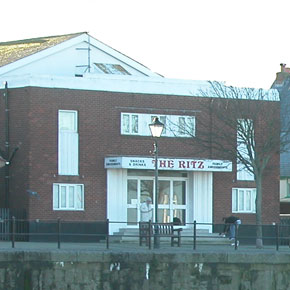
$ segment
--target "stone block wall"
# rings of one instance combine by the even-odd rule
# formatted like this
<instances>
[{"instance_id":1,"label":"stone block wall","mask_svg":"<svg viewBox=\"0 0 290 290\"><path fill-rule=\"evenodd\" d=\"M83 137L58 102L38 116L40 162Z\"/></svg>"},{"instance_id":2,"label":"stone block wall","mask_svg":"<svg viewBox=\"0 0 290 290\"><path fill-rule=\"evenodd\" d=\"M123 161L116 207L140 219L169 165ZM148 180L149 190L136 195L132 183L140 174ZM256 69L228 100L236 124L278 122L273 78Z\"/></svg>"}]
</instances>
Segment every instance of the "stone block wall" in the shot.
<instances>
[{"instance_id":1,"label":"stone block wall","mask_svg":"<svg viewBox=\"0 0 290 290\"><path fill-rule=\"evenodd\" d=\"M289 275L290 267L289 260L290 254L281 252L235 253L188 253L184 254L176 253L172 254L164 253L125 253L95 252L91 251L81 252L59 250L50 252L18 251L0 252L0 288L6 290L51 289L57 290L72 289L91 290L95 289L108 290L193 290L236 290L256 290L261 289L265 290L290 289L290 279Z\"/></svg>"}]
</instances>

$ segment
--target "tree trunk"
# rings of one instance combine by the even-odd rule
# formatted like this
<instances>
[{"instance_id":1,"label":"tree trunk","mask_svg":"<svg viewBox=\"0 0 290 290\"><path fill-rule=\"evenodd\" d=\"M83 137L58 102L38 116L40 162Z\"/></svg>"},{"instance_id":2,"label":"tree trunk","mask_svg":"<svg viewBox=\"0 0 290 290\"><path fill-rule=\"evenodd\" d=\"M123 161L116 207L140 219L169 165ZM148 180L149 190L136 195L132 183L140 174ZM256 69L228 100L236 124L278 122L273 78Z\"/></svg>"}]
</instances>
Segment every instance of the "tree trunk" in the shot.
<instances>
[{"instance_id":1,"label":"tree trunk","mask_svg":"<svg viewBox=\"0 0 290 290\"><path fill-rule=\"evenodd\" d=\"M262 223L262 177L259 173L257 176L256 174L256 185L257 189L256 196L256 248L263 248L263 242Z\"/></svg>"}]
</instances>

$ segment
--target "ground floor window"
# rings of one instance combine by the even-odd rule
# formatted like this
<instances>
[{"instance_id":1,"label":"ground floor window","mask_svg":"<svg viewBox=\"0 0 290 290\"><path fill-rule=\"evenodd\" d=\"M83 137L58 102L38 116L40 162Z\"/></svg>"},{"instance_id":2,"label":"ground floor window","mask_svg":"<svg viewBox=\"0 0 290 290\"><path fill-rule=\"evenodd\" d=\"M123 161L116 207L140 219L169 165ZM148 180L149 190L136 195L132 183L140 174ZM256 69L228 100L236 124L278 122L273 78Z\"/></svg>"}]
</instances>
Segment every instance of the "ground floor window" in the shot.
<instances>
[{"instance_id":1,"label":"ground floor window","mask_svg":"<svg viewBox=\"0 0 290 290\"><path fill-rule=\"evenodd\" d=\"M235 213L255 213L256 211L256 189L254 188L233 188L232 191L232 212Z\"/></svg>"},{"instance_id":2,"label":"ground floor window","mask_svg":"<svg viewBox=\"0 0 290 290\"><path fill-rule=\"evenodd\" d=\"M53 183L53 210L84 210L84 185L82 184L59 184L55 183L54 185Z\"/></svg>"}]
</instances>

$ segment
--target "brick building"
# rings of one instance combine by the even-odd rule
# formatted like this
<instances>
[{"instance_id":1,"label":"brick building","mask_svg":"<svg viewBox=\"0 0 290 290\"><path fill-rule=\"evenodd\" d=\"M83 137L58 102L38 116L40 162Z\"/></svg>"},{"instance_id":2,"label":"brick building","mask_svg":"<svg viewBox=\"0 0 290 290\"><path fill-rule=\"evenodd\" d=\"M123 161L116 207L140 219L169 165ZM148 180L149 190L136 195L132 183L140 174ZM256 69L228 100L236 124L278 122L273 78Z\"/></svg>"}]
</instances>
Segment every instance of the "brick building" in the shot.
<instances>
[{"instance_id":1,"label":"brick building","mask_svg":"<svg viewBox=\"0 0 290 290\"><path fill-rule=\"evenodd\" d=\"M136 227L139 218L139 205L149 195L154 201L154 168L152 152L153 142L148 126L154 116L158 116L165 125L165 130L159 141L159 221L172 221L174 217L180 218L183 224L191 223L195 220L200 223L221 223L222 216L239 215L245 223L255 223L255 184L252 178L239 178L235 160L224 160L209 150L201 152L192 139L199 130L199 118L206 118L210 115L199 105L211 99L200 95L200 90L209 88L208 82L167 79L84 33L75 34L17 41L0 44L0 78L1 82L0 117L0 148L6 161L13 156L10 164L1 169L1 207L26 208L29 220L49 220L59 218L77 221L106 220L124 222L111 227L112 232L122 227ZM279 221L279 187L277 159L273 159L264 182L263 223ZM280 103L262 101L270 107L277 109ZM211 225L199 225L204 228L212 230ZM188 130L181 130L185 126L191 130L189 135Z\"/></svg>"}]
</instances>

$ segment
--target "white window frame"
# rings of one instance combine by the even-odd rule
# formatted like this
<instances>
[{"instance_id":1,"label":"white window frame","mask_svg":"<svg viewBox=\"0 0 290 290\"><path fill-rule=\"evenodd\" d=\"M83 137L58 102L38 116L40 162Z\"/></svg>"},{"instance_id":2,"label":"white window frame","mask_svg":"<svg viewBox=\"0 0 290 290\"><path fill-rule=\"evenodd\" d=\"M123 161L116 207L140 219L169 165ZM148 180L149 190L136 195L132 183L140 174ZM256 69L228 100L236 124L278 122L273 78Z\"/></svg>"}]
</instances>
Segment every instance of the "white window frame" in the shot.
<instances>
[{"instance_id":1,"label":"white window frame","mask_svg":"<svg viewBox=\"0 0 290 290\"><path fill-rule=\"evenodd\" d=\"M246 181L254 181L254 176L253 172L249 171L238 159L237 161L237 180ZM249 159L249 155L245 144L242 140L242 138L243 137L239 136L239 132L237 132L237 149L242 156L246 159ZM253 121L249 119L238 119L239 125L240 126L245 127L244 123L251 121ZM254 154L254 152L251 153Z\"/></svg>"},{"instance_id":2,"label":"white window frame","mask_svg":"<svg viewBox=\"0 0 290 290\"><path fill-rule=\"evenodd\" d=\"M195 116L179 115L171 115L147 114L133 113L121 112L121 135L152 136L148 125L153 122L154 117L158 117L161 122L165 125L162 135L164 137L176 137L187 138L195 136ZM188 126L191 126L192 133L188 131ZM183 127L181 128L180 120L183 120ZM126 123L124 122L126 118Z\"/></svg>"},{"instance_id":3,"label":"white window frame","mask_svg":"<svg viewBox=\"0 0 290 290\"><path fill-rule=\"evenodd\" d=\"M232 191L232 212L235 213L256 213L256 188L233 188ZM248 199L247 197L248 194Z\"/></svg>"},{"instance_id":4,"label":"white window frame","mask_svg":"<svg viewBox=\"0 0 290 290\"><path fill-rule=\"evenodd\" d=\"M74 110L59 110L58 113L58 175L70 175L75 176L79 175L79 147L78 124L78 111ZM73 114L73 122L71 128L65 129L61 129L61 123L60 119L62 113L66 113Z\"/></svg>"},{"instance_id":5,"label":"white window frame","mask_svg":"<svg viewBox=\"0 0 290 290\"><path fill-rule=\"evenodd\" d=\"M58 183L54 183L53 186L53 210L77 211L83 211L84 209L84 184L72 184ZM70 197L70 189L74 188L73 195L73 205L71 205ZM81 189L80 196L77 196L77 188ZM65 196L62 195L62 190L65 189ZM76 199L80 199L79 203Z\"/></svg>"},{"instance_id":6,"label":"white window frame","mask_svg":"<svg viewBox=\"0 0 290 290\"><path fill-rule=\"evenodd\" d=\"M77 133L78 131L78 112L74 110L59 110L58 112L59 116L58 127L59 132L64 132ZM72 129L62 129L60 125L60 116L62 113L73 114L74 116L73 122L73 126Z\"/></svg>"}]
</instances>

